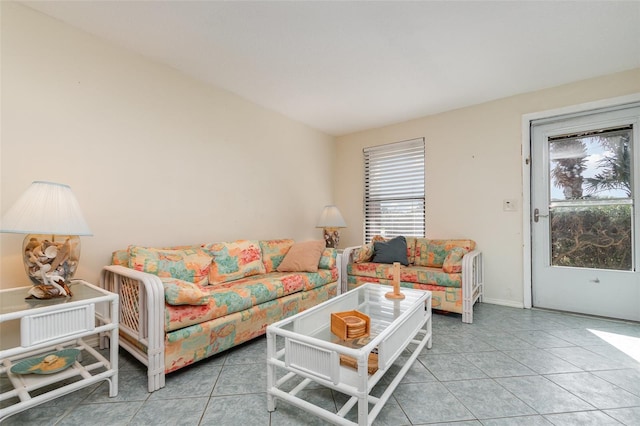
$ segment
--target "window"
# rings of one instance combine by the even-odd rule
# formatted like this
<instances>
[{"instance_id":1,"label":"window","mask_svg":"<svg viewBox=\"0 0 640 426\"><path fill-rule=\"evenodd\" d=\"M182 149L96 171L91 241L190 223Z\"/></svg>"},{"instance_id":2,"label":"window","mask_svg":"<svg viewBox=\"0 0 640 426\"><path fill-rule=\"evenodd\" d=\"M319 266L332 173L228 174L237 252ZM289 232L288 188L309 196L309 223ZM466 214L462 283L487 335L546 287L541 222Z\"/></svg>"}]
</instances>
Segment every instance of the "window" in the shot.
<instances>
[{"instance_id":1,"label":"window","mask_svg":"<svg viewBox=\"0 0 640 426\"><path fill-rule=\"evenodd\" d=\"M364 203L364 229L365 243L370 242L374 235L381 235L388 238L401 235L425 237L425 145L424 138L406 141L363 149L364 159L365 180Z\"/></svg>"}]
</instances>

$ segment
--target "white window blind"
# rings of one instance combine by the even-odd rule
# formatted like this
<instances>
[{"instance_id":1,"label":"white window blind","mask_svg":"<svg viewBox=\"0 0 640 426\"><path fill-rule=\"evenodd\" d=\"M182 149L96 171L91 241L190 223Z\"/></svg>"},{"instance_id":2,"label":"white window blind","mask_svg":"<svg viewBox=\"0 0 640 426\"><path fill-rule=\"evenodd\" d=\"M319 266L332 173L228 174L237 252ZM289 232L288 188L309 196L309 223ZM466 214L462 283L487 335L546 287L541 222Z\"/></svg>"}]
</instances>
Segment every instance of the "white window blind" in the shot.
<instances>
[{"instance_id":1,"label":"white window blind","mask_svg":"<svg viewBox=\"0 0 640 426\"><path fill-rule=\"evenodd\" d=\"M379 146L364 149L365 188L364 195L364 229L365 243L370 242L374 235L381 235L385 237L392 237L401 235L425 237L425 147L424 138L411 140Z\"/></svg>"}]
</instances>

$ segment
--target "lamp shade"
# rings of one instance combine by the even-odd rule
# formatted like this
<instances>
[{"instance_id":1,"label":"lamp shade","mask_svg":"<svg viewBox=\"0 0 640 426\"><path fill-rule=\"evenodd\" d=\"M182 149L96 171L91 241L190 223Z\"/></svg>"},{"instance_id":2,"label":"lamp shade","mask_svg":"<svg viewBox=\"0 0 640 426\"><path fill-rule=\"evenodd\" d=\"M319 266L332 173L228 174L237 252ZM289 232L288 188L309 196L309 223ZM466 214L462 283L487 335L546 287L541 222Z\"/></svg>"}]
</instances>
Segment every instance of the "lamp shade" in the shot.
<instances>
[{"instance_id":1,"label":"lamp shade","mask_svg":"<svg viewBox=\"0 0 640 426\"><path fill-rule=\"evenodd\" d=\"M346 223L337 207L334 205L328 205L324 207L322 212L318 223L316 227L321 228L342 228L346 227Z\"/></svg>"},{"instance_id":2,"label":"lamp shade","mask_svg":"<svg viewBox=\"0 0 640 426\"><path fill-rule=\"evenodd\" d=\"M40 181L35 181L8 211L3 215L0 229L2 233L38 234L88 236L92 234L84 218L79 205L69 186L64 184Z\"/></svg>"}]
</instances>

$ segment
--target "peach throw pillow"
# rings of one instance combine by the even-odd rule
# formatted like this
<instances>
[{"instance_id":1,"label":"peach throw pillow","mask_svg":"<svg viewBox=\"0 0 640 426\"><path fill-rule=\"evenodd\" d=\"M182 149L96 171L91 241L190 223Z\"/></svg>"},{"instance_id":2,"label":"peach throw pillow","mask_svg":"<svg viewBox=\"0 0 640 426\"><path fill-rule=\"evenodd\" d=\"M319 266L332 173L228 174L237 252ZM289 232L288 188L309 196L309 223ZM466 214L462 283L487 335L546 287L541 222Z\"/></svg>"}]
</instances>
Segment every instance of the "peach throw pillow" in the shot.
<instances>
[{"instance_id":1,"label":"peach throw pillow","mask_svg":"<svg viewBox=\"0 0 640 426\"><path fill-rule=\"evenodd\" d=\"M278 272L317 272L320 259L325 248L325 244L324 240L314 240L297 243L295 243L289 250L277 269Z\"/></svg>"}]
</instances>

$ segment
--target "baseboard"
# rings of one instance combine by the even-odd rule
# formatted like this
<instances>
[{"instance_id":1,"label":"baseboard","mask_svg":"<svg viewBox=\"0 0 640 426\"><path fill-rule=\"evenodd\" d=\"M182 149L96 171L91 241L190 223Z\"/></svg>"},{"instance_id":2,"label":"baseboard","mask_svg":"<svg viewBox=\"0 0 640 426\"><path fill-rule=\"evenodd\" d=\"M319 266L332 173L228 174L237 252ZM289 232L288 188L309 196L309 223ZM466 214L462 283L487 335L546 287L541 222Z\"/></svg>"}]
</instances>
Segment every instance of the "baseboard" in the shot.
<instances>
[{"instance_id":1,"label":"baseboard","mask_svg":"<svg viewBox=\"0 0 640 426\"><path fill-rule=\"evenodd\" d=\"M483 296L483 303L493 304L498 305L516 308L524 308L524 304L522 303L517 302L509 300L497 299L488 298Z\"/></svg>"}]
</instances>

